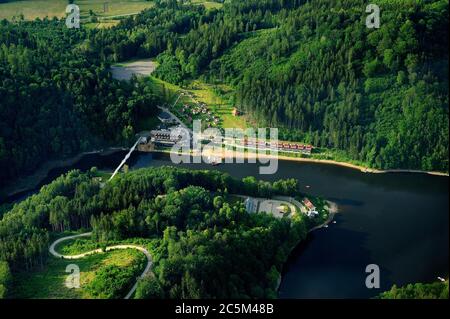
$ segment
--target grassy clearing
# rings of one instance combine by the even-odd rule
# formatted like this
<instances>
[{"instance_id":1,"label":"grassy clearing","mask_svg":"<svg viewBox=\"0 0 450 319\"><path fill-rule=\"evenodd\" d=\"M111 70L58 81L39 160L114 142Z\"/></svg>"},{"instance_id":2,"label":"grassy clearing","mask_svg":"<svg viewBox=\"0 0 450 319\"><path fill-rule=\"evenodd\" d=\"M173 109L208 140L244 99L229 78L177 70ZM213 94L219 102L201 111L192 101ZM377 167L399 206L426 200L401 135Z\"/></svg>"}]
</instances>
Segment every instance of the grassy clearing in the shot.
<instances>
[{"instance_id":1,"label":"grassy clearing","mask_svg":"<svg viewBox=\"0 0 450 319\"><path fill-rule=\"evenodd\" d=\"M108 27L118 24L118 16L137 13L154 5L151 1L139 0L75 0L75 2L80 8L81 18L86 19L90 17L90 10L100 20L95 23L86 23L85 26L89 28L94 27ZM54 17L60 18L65 17L65 9L68 3L68 0L20 0L0 4L0 19L12 19L23 14L25 20L33 20L37 18ZM108 2L108 10L104 12L104 3Z\"/></svg>"},{"instance_id":2,"label":"grassy clearing","mask_svg":"<svg viewBox=\"0 0 450 319\"><path fill-rule=\"evenodd\" d=\"M56 247L56 251L63 254L70 255L74 255L84 253L92 250L109 246L124 244L131 244L138 245L144 247L153 253L153 250L155 246L155 241L159 240L157 239L132 238L124 240L112 240L101 244L89 237L82 237L74 239L68 240L62 242ZM66 232L64 236L68 236L72 234Z\"/></svg>"},{"instance_id":3,"label":"grassy clearing","mask_svg":"<svg viewBox=\"0 0 450 319\"><path fill-rule=\"evenodd\" d=\"M88 15L90 10L94 12L96 16L102 19L113 18L116 16L131 14L135 14L140 12L145 9L152 7L154 5L151 1L139 0L75 0L75 3L79 6L81 11L81 15ZM104 12L104 3L108 3L108 8L106 12Z\"/></svg>"},{"instance_id":4,"label":"grassy clearing","mask_svg":"<svg viewBox=\"0 0 450 319\"><path fill-rule=\"evenodd\" d=\"M64 0L23 0L19 1L13 1L5 3L0 4L0 19L11 19L16 16L17 17L23 13L25 20L33 20L37 18L54 17L60 18L65 16L65 9L68 2Z\"/></svg>"},{"instance_id":5,"label":"grassy clearing","mask_svg":"<svg viewBox=\"0 0 450 319\"><path fill-rule=\"evenodd\" d=\"M192 105L195 101L206 104L209 110L211 110L213 114L218 116L221 120L220 126L224 128L247 128L246 118L241 116L236 117L232 115L233 105L228 98L232 90L227 85L213 85L205 83L199 80L192 81L186 88L169 83L154 77L150 77L151 82L155 87L156 92L162 96L164 96L166 100L174 102L180 92L184 91L188 92L192 95L193 99L188 96L182 96L176 106L177 111L184 104Z\"/></svg>"},{"instance_id":6,"label":"grassy clearing","mask_svg":"<svg viewBox=\"0 0 450 319\"><path fill-rule=\"evenodd\" d=\"M220 9L223 5L224 4L212 1L194 0L190 1L194 4L200 5L204 5L206 9L210 10L213 9Z\"/></svg>"},{"instance_id":7,"label":"grassy clearing","mask_svg":"<svg viewBox=\"0 0 450 319\"><path fill-rule=\"evenodd\" d=\"M177 98L180 92L189 92L192 98L186 95L181 97L175 108L174 112L183 120L188 124L181 111L183 105L195 105L197 102L206 104L209 110L216 116L220 118L220 127L227 128L240 128L244 129L248 126L245 116L233 116L232 113L234 106L231 101L232 90L229 86L222 84L214 85L206 83L200 80L193 80L185 87L181 87L177 85L164 81L153 76L148 76L147 78L149 85L153 86L156 93L164 98L170 106ZM158 123L150 119L143 119L137 126L138 131L145 130L155 127ZM121 67L125 68L138 62L137 60L132 60L121 62L114 65L116 67Z\"/></svg>"},{"instance_id":8,"label":"grassy clearing","mask_svg":"<svg viewBox=\"0 0 450 319\"><path fill-rule=\"evenodd\" d=\"M90 238L86 237L82 237L78 238L64 241L57 245L55 249L60 253L64 255L73 255L85 253L93 250L101 248L100 243L94 241Z\"/></svg>"},{"instance_id":9,"label":"grassy clearing","mask_svg":"<svg viewBox=\"0 0 450 319\"><path fill-rule=\"evenodd\" d=\"M228 95L231 93L231 89L227 86L222 84L220 85L211 85L198 80L191 83L187 91L193 94L194 98L198 101L206 104L213 112L215 114L219 116L221 120L221 126L224 128L247 128L245 118L241 116L233 116L232 113L234 106L228 99Z\"/></svg>"},{"instance_id":10,"label":"grassy clearing","mask_svg":"<svg viewBox=\"0 0 450 319\"><path fill-rule=\"evenodd\" d=\"M164 96L165 99L169 101L176 98L178 92L179 93L182 89L182 88L176 85L159 79L153 76L150 76L149 79L151 83L154 87L156 92L162 96Z\"/></svg>"},{"instance_id":11,"label":"grassy clearing","mask_svg":"<svg viewBox=\"0 0 450 319\"><path fill-rule=\"evenodd\" d=\"M88 299L93 298L85 288L95 278L95 271L104 266L109 265L115 265L119 267L128 267L138 262L145 258L143 254L130 248L129 250L117 250L102 254L91 255L78 260L67 260L50 257L43 270L39 270L30 272L21 272L14 275L14 281L12 286L11 297L15 298L26 299L34 298L41 299ZM65 280L69 274L65 272L66 266L70 264L75 264L79 266L80 270L80 283L81 287L78 289L70 289L65 286ZM130 278L130 283L136 279Z\"/></svg>"}]
</instances>

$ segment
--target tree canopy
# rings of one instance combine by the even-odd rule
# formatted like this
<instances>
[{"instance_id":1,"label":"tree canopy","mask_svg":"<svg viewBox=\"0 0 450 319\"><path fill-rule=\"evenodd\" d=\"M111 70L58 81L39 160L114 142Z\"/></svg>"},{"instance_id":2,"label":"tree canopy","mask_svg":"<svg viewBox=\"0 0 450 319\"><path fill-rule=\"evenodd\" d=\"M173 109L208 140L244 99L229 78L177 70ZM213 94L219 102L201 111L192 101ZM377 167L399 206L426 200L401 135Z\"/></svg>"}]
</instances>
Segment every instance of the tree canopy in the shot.
<instances>
[{"instance_id":1,"label":"tree canopy","mask_svg":"<svg viewBox=\"0 0 450 319\"><path fill-rule=\"evenodd\" d=\"M390 290L380 294L379 298L382 299L449 299L449 284L448 280L444 282L439 282L423 284L424 283L409 284L403 287L397 287L395 284Z\"/></svg>"},{"instance_id":2,"label":"tree canopy","mask_svg":"<svg viewBox=\"0 0 450 319\"><path fill-rule=\"evenodd\" d=\"M226 83L235 90L231 100L256 123L281 128L282 138L290 140L302 140L316 146L344 151L349 159L357 160L378 168L407 168L448 171L448 2L444 0L420 1L384 1L377 3L381 8L381 28L371 30L365 26L365 5L357 0L262 0L239 1L227 1L221 10L207 10L175 1L163 2L137 16L126 20L117 28L119 34L131 29L136 36L128 39L124 36L117 50L116 43L104 46L117 51L109 53L112 60L137 56L156 57L160 64L155 75L166 81L181 84L200 77L212 83Z\"/></svg>"},{"instance_id":3,"label":"tree canopy","mask_svg":"<svg viewBox=\"0 0 450 319\"><path fill-rule=\"evenodd\" d=\"M92 228L92 240L102 244L136 238L154 239L156 243L151 251L154 264L152 269L154 276L140 281L137 296L144 298L150 297L181 298L276 298L276 285L283 264L292 248L306 236L309 220L305 220L299 215L279 219L264 213L248 214L242 201L233 200L231 194L237 194L267 197L278 194L300 196L298 184L292 180L284 180L271 183L250 179L237 180L224 173L216 171L200 171L163 167L138 170L121 175L102 186L92 172L71 171L42 188L40 192L15 205L0 221L0 260L6 261L13 271L43 267L46 261L50 233L81 229ZM93 296L116 298L127 289L121 283L131 274L110 267L98 270L98 276L88 287ZM129 269L132 273L138 269Z\"/></svg>"}]
</instances>

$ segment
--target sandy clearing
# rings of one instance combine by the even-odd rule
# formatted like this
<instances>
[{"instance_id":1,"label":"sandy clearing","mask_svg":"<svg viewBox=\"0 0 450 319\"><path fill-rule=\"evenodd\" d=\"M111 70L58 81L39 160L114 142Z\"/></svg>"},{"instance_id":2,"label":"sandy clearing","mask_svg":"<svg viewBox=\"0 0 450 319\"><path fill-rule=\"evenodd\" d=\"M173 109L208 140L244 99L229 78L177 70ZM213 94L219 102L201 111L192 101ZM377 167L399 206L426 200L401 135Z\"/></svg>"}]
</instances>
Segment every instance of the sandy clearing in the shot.
<instances>
[{"instance_id":1,"label":"sandy clearing","mask_svg":"<svg viewBox=\"0 0 450 319\"><path fill-rule=\"evenodd\" d=\"M141 61L137 61L121 65L111 66L111 72L114 79L121 80L130 80L133 75L140 76L148 76L152 74L155 70L157 66L155 62L148 60L143 60Z\"/></svg>"}]
</instances>

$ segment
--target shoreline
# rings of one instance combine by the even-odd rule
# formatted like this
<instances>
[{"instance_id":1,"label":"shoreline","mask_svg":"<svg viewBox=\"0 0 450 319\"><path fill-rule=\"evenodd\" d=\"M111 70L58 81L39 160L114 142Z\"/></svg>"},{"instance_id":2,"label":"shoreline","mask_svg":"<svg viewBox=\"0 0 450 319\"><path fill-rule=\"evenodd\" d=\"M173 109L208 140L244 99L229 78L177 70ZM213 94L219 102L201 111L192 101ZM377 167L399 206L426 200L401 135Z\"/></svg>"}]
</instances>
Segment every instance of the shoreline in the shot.
<instances>
[{"instance_id":1,"label":"shoreline","mask_svg":"<svg viewBox=\"0 0 450 319\"><path fill-rule=\"evenodd\" d=\"M36 188L43 179L45 179L49 172L53 169L72 165L86 155L94 154L98 154L103 156L107 156L117 151L129 150L125 147L110 147L108 148L80 153L72 157L66 159L52 160L46 162L33 174L19 178L15 183L10 186L5 187L0 193L1 197L9 198L30 190ZM278 155L279 160L329 165L333 165L357 170L363 173L376 174L402 173L415 174L424 174L434 176L449 177L449 173L434 171L427 171L408 169L396 169L382 170L364 167L359 165L346 162L341 162L333 160L318 159L310 158L294 157L283 155ZM221 156L222 159L229 158L241 158L248 159L248 153L236 152L233 155L227 154ZM267 159L274 159L274 155L262 154L257 157ZM174 152L166 150L155 150L151 153L159 153L170 154ZM252 157L256 158L257 153L252 153ZM179 153L182 155L191 155L193 154Z\"/></svg>"},{"instance_id":2,"label":"shoreline","mask_svg":"<svg viewBox=\"0 0 450 319\"><path fill-rule=\"evenodd\" d=\"M131 244L123 244L115 245L97 249L76 255L63 255L59 253L55 250L56 246L63 241L75 239L81 237L87 237L92 235L92 232L85 233L74 235L62 237L56 240L50 245L48 250L51 255L57 258L62 259L74 260L83 258L83 257L99 253L103 253L114 250L121 249L135 249L142 252L146 256L147 260L147 264L144 270L141 275L137 277L136 282L131 289L123 299L130 299L136 290L140 279L142 279L150 272L153 260L148 250L142 246Z\"/></svg>"},{"instance_id":3,"label":"shoreline","mask_svg":"<svg viewBox=\"0 0 450 319\"><path fill-rule=\"evenodd\" d=\"M328 217L323 223L312 228L308 231L308 234L316 230L323 228L327 225L328 225L333 221L335 216L338 212L338 205L334 202L326 200L327 203Z\"/></svg>"},{"instance_id":4,"label":"shoreline","mask_svg":"<svg viewBox=\"0 0 450 319\"><path fill-rule=\"evenodd\" d=\"M315 226L307 231L307 236L314 231L323 228L327 225L328 225L333 221L335 216L338 212L338 205L334 202L327 200L326 201L327 203L328 217L323 223L316 226ZM304 240L302 240L295 244L290 251L288 255L288 259L283 263L283 267L282 271L279 276L275 290L278 296L282 280L284 269L284 268L291 256L293 252Z\"/></svg>"},{"instance_id":5,"label":"shoreline","mask_svg":"<svg viewBox=\"0 0 450 319\"><path fill-rule=\"evenodd\" d=\"M363 173L378 174L401 173L425 174L429 175L440 176L449 176L449 173L442 172L436 171L426 171L410 169L393 169L383 170L361 166L359 165L346 162L341 162L333 160L329 160L309 158L297 158L286 156L279 156L279 159L286 160L292 160L301 162L312 163L318 163L322 164L333 165L350 168L357 170Z\"/></svg>"},{"instance_id":6,"label":"shoreline","mask_svg":"<svg viewBox=\"0 0 450 319\"><path fill-rule=\"evenodd\" d=\"M363 173L378 174L401 173L420 174L424 174L436 176L444 176L449 177L449 173L436 171L428 171L409 169L393 169L383 170L372 168L370 168L347 162L343 162L332 160L319 159L298 157L294 157L283 155L278 155L277 157L279 160L322 164L339 166L354 169L359 171ZM241 158L248 159L248 153L239 152L235 152L235 154L230 154L214 155L223 159L230 158ZM272 155L266 154L262 154L250 153L253 154L252 158L275 159L276 157ZM174 154L173 152L165 150L155 150L151 152L158 153ZM182 153L178 153L181 155L191 155L193 154Z\"/></svg>"},{"instance_id":7,"label":"shoreline","mask_svg":"<svg viewBox=\"0 0 450 319\"><path fill-rule=\"evenodd\" d=\"M16 196L21 193L29 191L37 187L48 175L51 170L68 166L72 165L78 161L84 156L89 155L98 154L102 156L107 156L112 154L118 151L123 151L128 149L124 147L109 147L109 148L84 152L80 153L68 158L64 159L56 159L50 160L42 164L33 174L24 176L19 178L12 184L8 186L1 190L0 197L4 197L7 198Z\"/></svg>"}]
</instances>

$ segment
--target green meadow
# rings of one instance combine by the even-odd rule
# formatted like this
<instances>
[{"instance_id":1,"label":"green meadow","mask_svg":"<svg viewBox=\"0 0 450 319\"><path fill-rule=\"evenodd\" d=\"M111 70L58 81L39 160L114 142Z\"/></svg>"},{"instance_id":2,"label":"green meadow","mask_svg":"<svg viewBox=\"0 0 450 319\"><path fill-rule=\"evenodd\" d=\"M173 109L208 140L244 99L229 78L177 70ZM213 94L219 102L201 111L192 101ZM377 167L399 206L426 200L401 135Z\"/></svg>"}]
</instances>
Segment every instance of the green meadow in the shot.
<instances>
[{"instance_id":1,"label":"green meadow","mask_svg":"<svg viewBox=\"0 0 450 319\"><path fill-rule=\"evenodd\" d=\"M151 1L141 0L79 0L74 2L80 7L81 13L81 18L89 18L91 12L95 15L100 22L94 23L102 27L116 24L118 20L113 19L122 15L135 14L154 5ZM52 18L54 17L61 18L66 16L65 9L68 4L68 0L19 0L0 4L0 19L8 19L19 18L22 14L25 20L33 20L37 18ZM104 3L107 3L107 11L104 10Z\"/></svg>"},{"instance_id":2,"label":"green meadow","mask_svg":"<svg viewBox=\"0 0 450 319\"><path fill-rule=\"evenodd\" d=\"M23 271L15 274L14 279L10 293L10 297L22 299L88 299L95 298L87 288L96 275L96 271L107 266L116 266L125 269L145 259L142 253L129 248L129 250L116 250L105 253L94 254L77 260L70 260L60 259L50 256L47 262L42 269L38 269L31 271ZM66 267L71 264L76 264L80 269L80 289L71 288L66 288L65 281L69 273L66 273ZM130 276L129 280L130 284L136 279Z\"/></svg>"}]
</instances>

